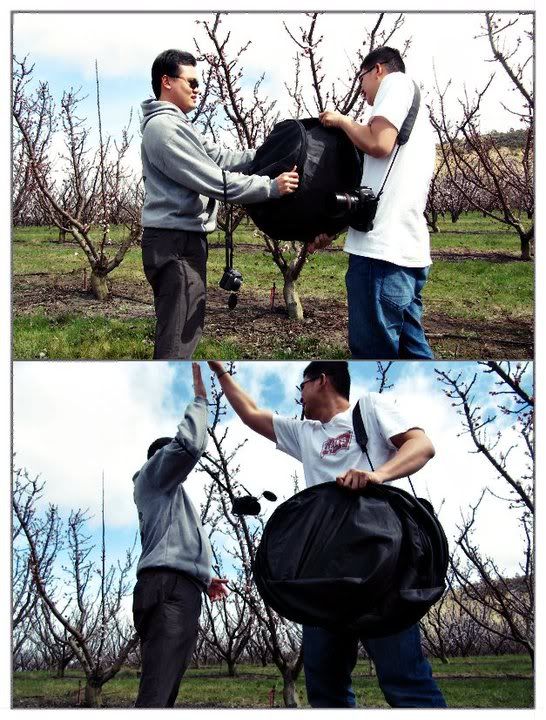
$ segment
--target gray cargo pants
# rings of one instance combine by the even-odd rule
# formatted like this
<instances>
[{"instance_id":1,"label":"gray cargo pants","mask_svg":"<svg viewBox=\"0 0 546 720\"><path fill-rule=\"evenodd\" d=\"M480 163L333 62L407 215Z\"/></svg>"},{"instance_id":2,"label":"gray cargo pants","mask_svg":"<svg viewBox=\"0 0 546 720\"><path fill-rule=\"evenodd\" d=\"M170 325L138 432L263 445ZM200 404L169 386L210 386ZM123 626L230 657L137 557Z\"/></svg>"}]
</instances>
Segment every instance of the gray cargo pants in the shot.
<instances>
[{"instance_id":1,"label":"gray cargo pants","mask_svg":"<svg viewBox=\"0 0 546 720\"><path fill-rule=\"evenodd\" d=\"M153 359L190 359L202 334L205 316L207 243L206 234L179 230L144 228L142 239L142 256L145 275L153 289L156 320L154 351Z\"/></svg>"}]
</instances>

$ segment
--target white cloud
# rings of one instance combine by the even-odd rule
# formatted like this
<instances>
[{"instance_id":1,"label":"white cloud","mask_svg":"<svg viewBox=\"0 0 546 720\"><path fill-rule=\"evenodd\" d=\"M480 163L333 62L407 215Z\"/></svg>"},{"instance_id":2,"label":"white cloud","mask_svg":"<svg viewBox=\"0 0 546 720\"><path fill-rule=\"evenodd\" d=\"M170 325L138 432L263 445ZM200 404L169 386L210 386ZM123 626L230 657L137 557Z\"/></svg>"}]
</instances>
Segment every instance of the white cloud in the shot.
<instances>
[{"instance_id":1,"label":"white cloud","mask_svg":"<svg viewBox=\"0 0 546 720\"><path fill-rule=\"evenodd\" d=\"M417 494L430 499L437 510L441 509L439 515L450 542L457 534L457 527L461 522L461 514L466 516L471 505L477 501L484 487L488 487L502 497L508 497L508 487L483 455L475 453L476 449L468 434L460 435L462 428L461 420L441 390L432 372L432 366L425 369L424 364L405 363L405 377L396 383L395 393L407 408L412 408L416 419L430 437L436 449L436 456L415 477L413 483ZM489 496L484 500L477 517L476 538L483 552L495 558L499 564L510 572L516 571L521 554L520 532L516 513L510 510L506 503ZM510 435L503 437L503 444L507 447L518 438L514 430ZM515 468L524 466L523 452L519 450L519 458L513 457ZM498 528L503 527L503 543L499 542ZM407 483L397 481L402 487L407 487Z\"/></svg>"},{"instance_id":2,"label":"white cloud","mask_svg":"<svg viewBox=\"0 0 546 720\"><path fill-rule=\"evenodd\" d=\"M89 508L98 520L100 504L101 477L104 470L106 507L109 525L132 525L135 514L132 498L131 477L145 460L147 447L154 438L176 432L177 415L172 411L165 411L163 404L170 401L168 394L174 369L163 363L21 363L14 363L14 448L16 452L16 466L25 466L32 475L40 473L47 484L47 501L66 509L79 507Z\"/></svg>"}]
</instances>

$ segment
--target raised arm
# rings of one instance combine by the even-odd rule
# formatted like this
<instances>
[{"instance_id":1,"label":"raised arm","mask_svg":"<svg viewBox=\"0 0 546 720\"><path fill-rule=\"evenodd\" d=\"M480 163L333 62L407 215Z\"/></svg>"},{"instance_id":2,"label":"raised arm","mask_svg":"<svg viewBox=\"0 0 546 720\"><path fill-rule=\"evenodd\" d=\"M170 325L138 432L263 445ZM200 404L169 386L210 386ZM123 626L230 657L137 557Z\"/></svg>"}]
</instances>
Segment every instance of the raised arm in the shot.
<instances>
[{"instance_id":1,"label":"raised arm","mask_svg":"<svg viewBox=\"0 0 546 720\"><path fill-rule=\"evenodd\" d=\"M374 116L368 124L364 125L336 111L325 111L319 114L319 119L325 127L336 127L342 129L354 145L367 154L376 158L381 158L389 156L393 150L398 136L398 130L385 117Z\"/></svg>"},{"instance_id":2,"label":"raised arm","mask_svg":"<svg viewBox=\"0 0 546 720\"><path fill-rule=\"evenodd\" d=\"M277 441L273 424L273 412L258 408L254 401L238 384L230 374L224 367L223 363L219 361L209 361L208 363L211 369L216 375L219 383L226 397L233 409L243 422L246 425L256 432L260 434L274 442Z\"/></svg>"},{"instance_id":3,"label":"raised arm","mask_svg":"<svg viewBox=\"0 0 546 720\"><path fill-rule=\"evenodd\" d=\"M195 398L199 397L207 399L206 389L202 379L201 370L199 364L196 362L192 362L192 375L194 391Z\"/></svg>"}]
</instances>

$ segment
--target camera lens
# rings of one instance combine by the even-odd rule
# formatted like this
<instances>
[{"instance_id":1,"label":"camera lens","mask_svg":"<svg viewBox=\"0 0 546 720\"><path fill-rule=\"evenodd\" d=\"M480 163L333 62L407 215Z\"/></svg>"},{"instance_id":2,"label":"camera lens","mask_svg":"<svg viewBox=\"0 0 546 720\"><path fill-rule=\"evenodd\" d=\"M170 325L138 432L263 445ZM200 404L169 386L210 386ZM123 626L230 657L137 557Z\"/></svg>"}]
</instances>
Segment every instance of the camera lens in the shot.
<instances>
[{"instance_id":1,"label":"camera lens","mask_svg":"<svg viewBox=\"0 0 546 720\"><path fill-rule=\"evenodd\" d=\"M325 200L325 211L328 216L335 218L342 217L348 213L350 213L358 203L358 196L353 193L330 193Z\"/></svg>"},{"instance_id":2,"label":"camera lens","mask_svg":"<svg viewBox=\"0 0 546 720\"><path fill-rule=\"evenodd\" d=\"M325 211L328 216L333 217L341 217L347 212L348 208L347 197L345 194L331 193L326 197L325 204Z\"/></svg>"}]
</instances>

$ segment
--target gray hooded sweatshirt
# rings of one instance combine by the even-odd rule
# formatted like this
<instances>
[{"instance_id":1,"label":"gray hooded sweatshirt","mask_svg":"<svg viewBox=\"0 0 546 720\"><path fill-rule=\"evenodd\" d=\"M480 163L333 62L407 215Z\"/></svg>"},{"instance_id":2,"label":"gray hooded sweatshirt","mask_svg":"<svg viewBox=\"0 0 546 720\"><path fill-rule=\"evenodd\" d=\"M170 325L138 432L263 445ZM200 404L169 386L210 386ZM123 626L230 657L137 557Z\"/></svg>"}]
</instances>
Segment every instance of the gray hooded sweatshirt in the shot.
<instances>
[{"instance_id":1,"label":"gray hooded sweatshirt","mask_svg":"<svg viewBox=\"0 0 546 720\"><path fill-rule=\"evenodd\" d=\"M217 205L216 200L224 200L222 169L226 170L227 201L243 204L259 202L280 197L276 182L268 177L242 174L248 167L255 154L255 149L237 152L224 149L209 141L197 131L182 111L172 103L149 98L141 104L143 118L141 123L142 137L141 150L145 196L142 214L142 225L146 228L175 229L198 232L210 232L215 229Z\"/></svg>"},{"instance_id":2,"label":"gray hooded sweatshirt","mask_svg":"<svg viewBox=\"0 0 546 720\"><path fill-rule=\"evenodd\" d=\"M184 482L206 448L207 442L207 400L197 396L187 407L183 418L178 427L178 431L171 443L158 450L133 477L134 487L134 500L138 511L142 550L137 569L137 574L145 568L166 568L178 570L192 577L205 590L211 582L211 552L209 540L201 524L200 519L184 488Z\"/></svg>"}]
</instances>

